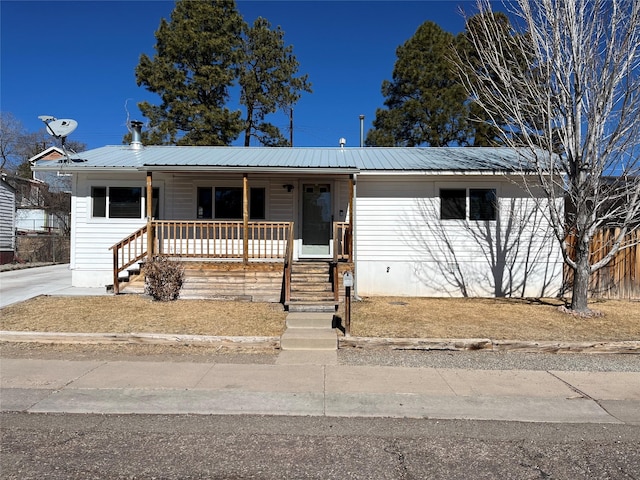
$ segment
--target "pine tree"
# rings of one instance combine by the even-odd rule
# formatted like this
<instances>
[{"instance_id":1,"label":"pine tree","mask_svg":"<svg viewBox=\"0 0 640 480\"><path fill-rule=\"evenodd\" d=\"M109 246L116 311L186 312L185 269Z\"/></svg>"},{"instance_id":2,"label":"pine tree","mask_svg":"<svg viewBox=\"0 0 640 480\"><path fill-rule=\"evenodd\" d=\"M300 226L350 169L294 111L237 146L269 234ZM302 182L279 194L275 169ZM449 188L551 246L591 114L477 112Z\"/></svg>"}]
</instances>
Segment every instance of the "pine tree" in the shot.
<instances>
[{"instance_id":1,"label":"pine tree","mask_svg":"<svg viewBox=\"0 0 640 480\"><path fill-rule=\"evenodd\" d=\"M169 21L163 19L156 33L155 55L151 59L143 53L135 72L138 85L160 96L161 102L158 106L144 101L138 106L149 122L150 129L143 133L143 144L211 145L230 145L244 130L247 147L252 136L265 145L283 145L287 143L278 128L264 121L266 116L280 109L290 108L300 97L300 91L311 91L306 75L296 78L298 63L292 52L292 47L285 47L282 29L272 30L268 21L258 18L252 28L248 27L232 0L207 0L200 1L178 0ZM237 83L240 87L240 97L235 100L246 107L246 116L243 120L241 110L227 108Z\"/></svg>"},{"instance_id":2,"label":"pine tree","mask_svg":"<svg viewBox=\"0 0 640 480\"><path fill-rule=\"evenodd\" d=\"M396 50L397 57L392 76L392 81L385 80L382 85L382 93L386 98L384 103L387 108L377 110L373 129L368 133L366 143L371 146L445 146L465 143L468 139L467 110L466 102L467 94L460 82L453 63L454 36L443 30L435 23L428 21L421 25L413 36Z\"/></svg>"}]
</instances>

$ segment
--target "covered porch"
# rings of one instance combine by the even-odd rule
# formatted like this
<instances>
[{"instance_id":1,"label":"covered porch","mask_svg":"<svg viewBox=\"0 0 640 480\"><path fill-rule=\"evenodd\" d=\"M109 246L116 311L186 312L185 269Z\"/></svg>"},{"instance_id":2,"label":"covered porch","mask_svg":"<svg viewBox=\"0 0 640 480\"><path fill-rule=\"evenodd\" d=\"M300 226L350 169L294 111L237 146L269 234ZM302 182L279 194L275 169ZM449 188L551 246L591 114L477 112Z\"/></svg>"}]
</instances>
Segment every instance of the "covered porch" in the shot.
<instances>
[{"instance_id":1,"label":"covered porch","mask_svg":"<svg viewBox=\"0 0 640 480\"><path fill-rule=\"evenodd\" d=\"M351 174L339 180L347 185L347 194L339 196L333 192L339 189L338 180L323 178L318 180L292 179L290 183L267 187L267 193L256 196L248 173L241 174L241 188L237 186L221 190L198 188L195 193L196 200L191 207L197 219L158 219L160 201L153 173L147 171L145 198L153 198L152 202L145 202L146 224L110 247L113 263L113 291L120 294L120 280L123 272L155 256L163 255L193 264L226 264L226 269L237 271L265 270L266 264L271 264L270 270L280 270L282 280L282 299L286 304L291 300L293 264L302 261L326 262L331 269L332 296L337 303L339 296L339 263L344 268L352 269L353 255L353 209L355 180ZM267 220L275 215L275 200L261 212L255 199L262 200L276 187L292 195L290 221ZM218 220L214 209L234 208L233 201L221 197L230 192L241 194L241 202L236 202L241 209L241 220ZM257 183L264 185L264 178ZM257 220L256 216L266 218Z\"/></svg>"}]
</instances>

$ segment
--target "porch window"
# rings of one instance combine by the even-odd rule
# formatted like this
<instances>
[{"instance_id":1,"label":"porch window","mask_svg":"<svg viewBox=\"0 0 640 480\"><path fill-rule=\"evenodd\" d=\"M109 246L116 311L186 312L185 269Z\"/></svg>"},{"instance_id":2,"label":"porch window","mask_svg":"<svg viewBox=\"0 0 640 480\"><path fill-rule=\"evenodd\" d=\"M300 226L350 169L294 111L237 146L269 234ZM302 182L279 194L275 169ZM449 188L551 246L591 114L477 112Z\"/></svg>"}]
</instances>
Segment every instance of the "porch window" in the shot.
<instances>
[{"instance_id":1,"label":"porch window","mask_svg":"<svg viewBox=\"0 0 640 480\"><path fill-rule=\"evenodd\" d=\"M140 187L111 187L97 186L91 188L92 206L92 216L99 218L143 218L146 212L143 211L143 189ZM153 188L152 209L152 215L157 219L159 215L159 188Z\"/></svg>"},{"instance_id":2,"label":"porch window","mask_svg":"<svg viewBox=\"0 0 640 480\"><path fill-rule=\"evenodd\" d=\"M242 219L242 187L217 187L213 188L206 187L204 188L200 187L197 192L197 218L202 219L209 219L213 218L220 219L238 220ZM266 219L266 189L261 187L256 188L252 187L249 191L249 215L252 220Z\"/></svg>"},{"instance_id":3,"label":"porch window","mask_svg":"<svg viewBox=\"0 0 640 480\"><path fill-rule=\"evenodd\" d=\"M497 216L497 198L496 189L480 189L473 188L469 189L440 189L440 216L441 220L464 220L466 219L478 221L495 221ZM467 218L467 196L469 213Z\"/></svg>"}]
</instances>

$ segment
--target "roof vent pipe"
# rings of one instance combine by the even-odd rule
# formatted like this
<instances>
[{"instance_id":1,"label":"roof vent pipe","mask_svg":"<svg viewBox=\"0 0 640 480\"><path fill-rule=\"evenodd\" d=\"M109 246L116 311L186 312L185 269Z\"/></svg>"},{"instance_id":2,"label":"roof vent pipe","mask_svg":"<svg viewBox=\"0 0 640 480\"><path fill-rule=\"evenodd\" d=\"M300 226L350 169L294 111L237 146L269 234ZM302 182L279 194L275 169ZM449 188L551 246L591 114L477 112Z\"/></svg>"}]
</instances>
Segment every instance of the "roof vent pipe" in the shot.
<instances>
[{"instance_id":1,"label":"roof vent pipe","mask_svg":"<svg viewBox=\"0 0 640 480\"><path fill-rule=\"evenodd\" d=\"M339 139L339 144L340 148L344 148L344 147L346 144L346 139L342 137L342 138Z\"/></svg>"},{"instance_id":2,"label":"roof vent pipe","mask_svg":"<svg viewBox=\"0 0 640 480\"><path fill-rule=\"evenodd\" d=\"M360 147L362 148L364 145L364 120L365 116L361 114L359 117L360 121Z\"/></svg>"},{"instance_id":3,"label":"roof vent pipe","mask_svg":"<svg viewBox=\"0 0 640 480\"><path fill-rule=\"evenodd\" d=\"M132 133L132 138L130 146L135 150L141 149L143 146L141 140L141 134L143 122L135 120L130 122Z\"/></svg>"}]
</instances>

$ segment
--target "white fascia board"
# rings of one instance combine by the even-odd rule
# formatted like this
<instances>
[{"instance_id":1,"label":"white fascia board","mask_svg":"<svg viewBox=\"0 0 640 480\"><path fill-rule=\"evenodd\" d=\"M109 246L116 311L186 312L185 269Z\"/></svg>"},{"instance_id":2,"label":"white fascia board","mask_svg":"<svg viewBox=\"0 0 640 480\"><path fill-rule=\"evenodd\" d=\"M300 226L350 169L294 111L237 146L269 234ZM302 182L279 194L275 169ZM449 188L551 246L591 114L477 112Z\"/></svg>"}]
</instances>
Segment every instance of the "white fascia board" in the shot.
<instances>
[{"instance_id":1,"label":"white fascia board","mask_svg":"<svg viewBox=\"0 0 640 480\"><path fill-rule=\"evenodd\" d=\"M377 170L373 171L360 171L358 176L447 176L458 175L462 176L469 175L499 176L510 175L519 175L523 174L522 172L494 171L481 170L477 171L473 170L466 170L462 171L456 170L451 170L447 171L443 170L422 170L418 171L414 170L396 170L392 171L388 170Z\"/></svg>"},{"instance_id":2,"label":"white fascia board","mask_svg":"<svg viewBox=\"0 0 640 480\"><path fill-rule=\"evenodd\" d=\"M62 171L72 173L106 172L111 172L115 171L120 172L137 172L140 170L136 167L113 166L109 167L94 167L90 166L78 167L73 167L66 163L57 163L56 165L38 166L36 165L32 167L32 171L49 172L60 172Z\"/></svg>"},{"instance_id":3,"label":"white fascia board","mask_svg":"<svg viewBox=\"0 0 640 480\"><path fill-rule=\"evenodd\" d=\"M145 166L135 169L141 172L176 172L187 173L212 172L255 173L282 173L308 175L309 174L352 174L360 172L356 169L350 168L296 167L251 167L231 166L227 167L215 166Z\"/></svg>"}]
</instances>

